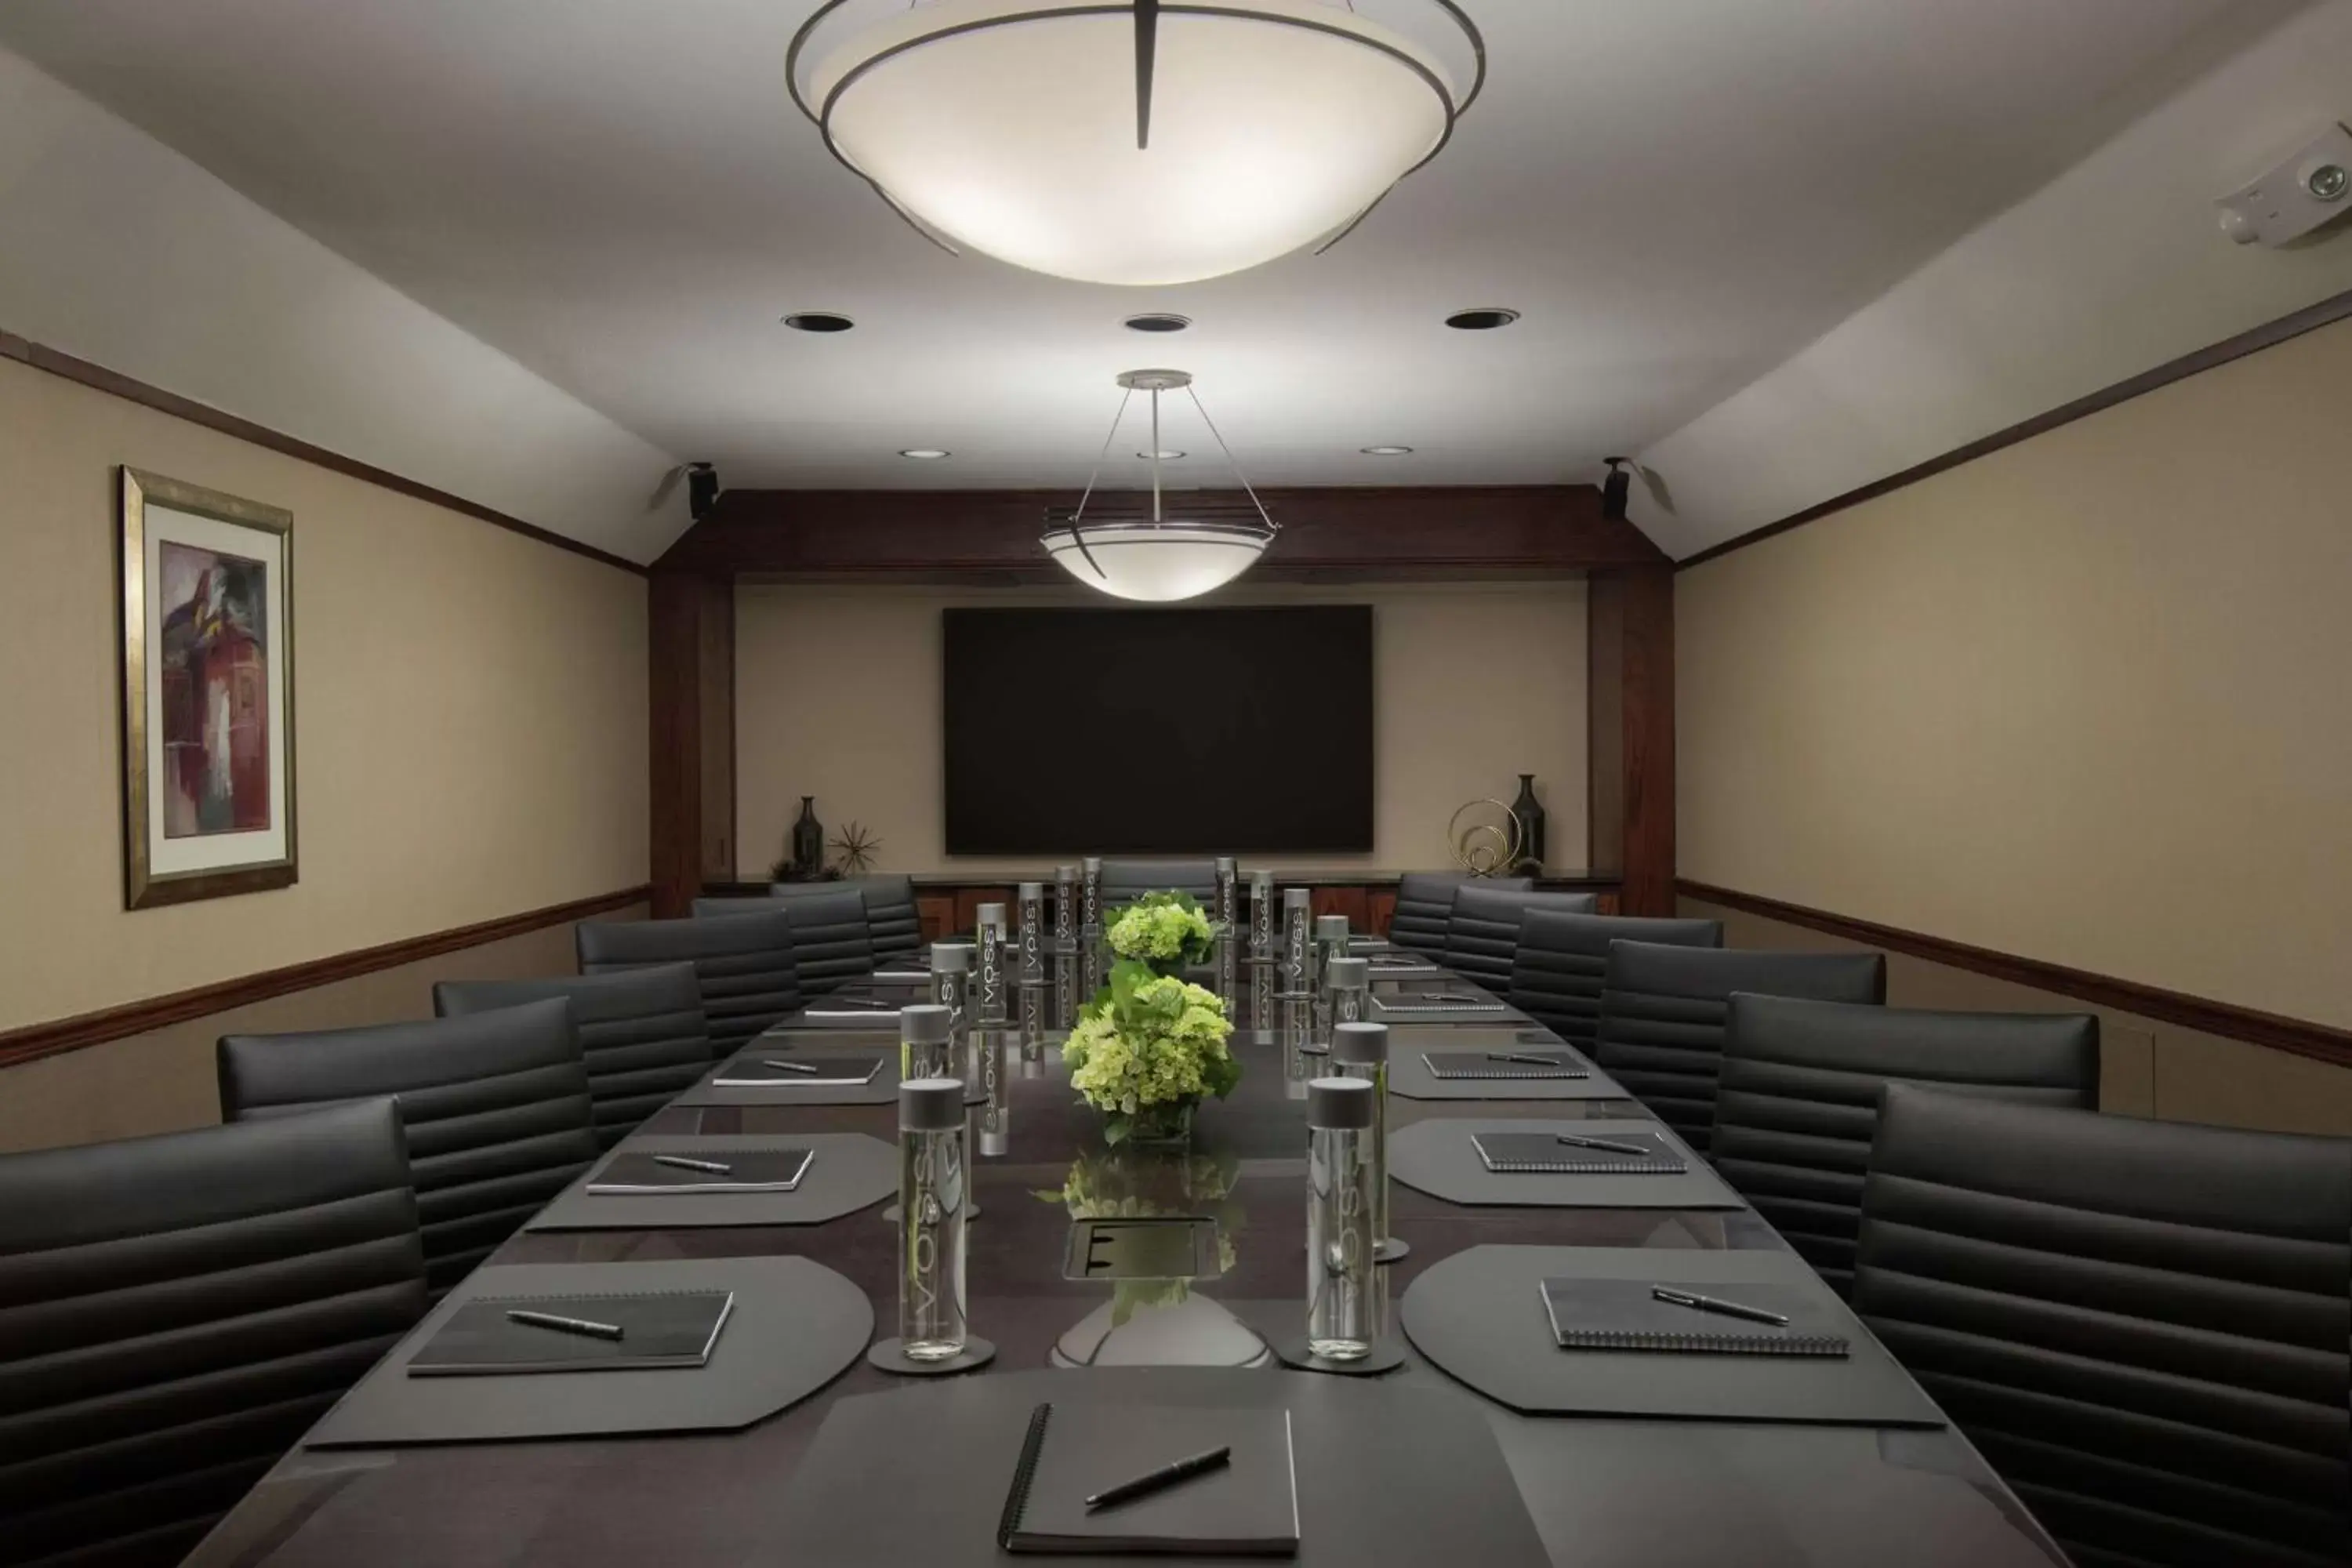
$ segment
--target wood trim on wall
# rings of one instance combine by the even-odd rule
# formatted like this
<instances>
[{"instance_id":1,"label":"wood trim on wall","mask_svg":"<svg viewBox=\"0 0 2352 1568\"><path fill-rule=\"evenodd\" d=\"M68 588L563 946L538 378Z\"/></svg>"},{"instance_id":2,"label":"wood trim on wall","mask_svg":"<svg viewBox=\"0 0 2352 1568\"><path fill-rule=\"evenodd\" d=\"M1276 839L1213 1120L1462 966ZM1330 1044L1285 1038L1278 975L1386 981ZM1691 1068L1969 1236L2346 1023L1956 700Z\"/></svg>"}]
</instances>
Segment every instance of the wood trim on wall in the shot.
<instances>
[{"instance_id":1,"label":"wood trim on wall","mask_svg":"<svg viewBox=\"0 0 2352 1568\"><path fill-rule=\"evenodd\" d=\"M652 889L640 886L345 952L70 1017L0 1032L0 1068L143 1033L237 1007L648 902Z\"/></svg>"},{"instance_id":2,"label":"wood trim on wall","mask_svg":"<svg viewBox=\"0 0 2352 1568\"><path fill-rule=\"evenodd\" d=\"M2352 1067L2352 1031L2267 1013L1893 927L1688 879L1677 879L1675 889L1683 896L1823 932L1971 973L2049 992L2203 1033L2277 1048L2339 1066Z\"/></svg>"},{"instance_id":3,"label":"wood trim on wall","mask_svg":"<svg viewBox=\"0 0 2352 1568\"><path fill-rule=\"evenodd\" d=\"M2182 380L2352 316L2352 289L2191 353L1927 460L1680 560L1675 571L1691 568L1907 487L1959 466Z\"/></svg>"},{"instance_id":4,"label":"wood trim on wall","mask_svg":"<svg viewBox=\"0 0 2352 1568\"><path fill-rule=\"evenodd\" d=\"M652 574L648 595L649 791L652 905L656 918L683 918L709 881L734 878L733 588L727 578L663 569Z\"/></svg>"},{"instance_id":5,"label":"wood trim on wall","mask_svg":"<svg viewBox=\"0 0 2352 1568\"><path fill-rule=\"evenodd\" d=\"M427 502L551 546L640 576L648 574L647 567L443 490L323 447L0 330L0 356L354 479Z\"/></svg>"},{"instance_id":6,"label":"wood trim on wall","mask_svg":"<svg viewBox=\"0 0 2352 1568\"><path fill-rule=\"evenodd\" d=\"M1591 580L1588 600L1588 797L1590 855L1595 871L1619 879L1622 908L1629 915L1661 916L1672 913L1676 851L1674 578L1666 569L1596 574Z\"/></svg>"}]
</instances>

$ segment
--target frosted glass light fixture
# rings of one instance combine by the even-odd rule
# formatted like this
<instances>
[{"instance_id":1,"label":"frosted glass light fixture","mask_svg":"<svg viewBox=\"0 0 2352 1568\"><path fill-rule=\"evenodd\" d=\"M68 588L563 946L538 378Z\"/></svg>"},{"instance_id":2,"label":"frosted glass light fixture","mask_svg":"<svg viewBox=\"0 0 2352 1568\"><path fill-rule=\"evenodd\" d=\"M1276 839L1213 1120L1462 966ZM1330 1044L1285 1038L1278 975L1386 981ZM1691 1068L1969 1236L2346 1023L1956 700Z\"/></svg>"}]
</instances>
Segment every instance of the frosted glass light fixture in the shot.
<instances>
[{"instance_id":1,"label":"frosted glass light fixture","mask_svg":"<svg viewBox=\"0 0 2352 1568\"><path fill-rule=\"evenodd\" d=\"M837 158L943 248L967 246L1025 268L1078 280L1129 285L1176 284L1243 270L1351 228L1399 180L1437 154L1484 82L1484 39L1454 0L827 0L795 36L785 66L790 91Z\"/></svg>"},{"instance_id":2,"label":"frosted glass light fixture","mask_svg":"<svg viewBox=\"0 0 2352 1568\"><path fill-rule=\"evenodd\" d=\"M1079 582L1119 599L1162 604L1193 598L1232 582L1253 566L1279 532L1193 391L1189 372L1149 368L1123 373L1116 380L1126 390L1102 452L1107 456L1135 392L1147 392L1151 399L1152 507L1149 520L1086 516L1100 471L1100 458L1076 509L1066 517L1052 511L1040 542L1050 557ZM1215 516L1230 507L1186 505L1178 518L1166 515L1159 460L1161 394L1180 390L1188 393L1248 497L1247 509L1234 516Z\"/></svg>"}]
</instances>

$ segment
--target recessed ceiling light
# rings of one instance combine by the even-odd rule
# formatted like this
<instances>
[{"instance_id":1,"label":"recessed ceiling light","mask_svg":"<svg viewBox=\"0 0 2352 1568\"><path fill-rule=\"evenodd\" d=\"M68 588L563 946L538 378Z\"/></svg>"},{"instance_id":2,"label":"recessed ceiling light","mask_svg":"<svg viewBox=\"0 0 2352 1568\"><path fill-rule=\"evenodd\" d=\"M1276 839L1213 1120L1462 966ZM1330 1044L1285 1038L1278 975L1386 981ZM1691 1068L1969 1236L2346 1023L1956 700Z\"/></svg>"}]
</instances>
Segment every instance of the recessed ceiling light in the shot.
<instances>
[{"instance_id":1,"label":"recessed ceiling light","mask_svg":"<svg viewBox=\"0 0 2352 1568\"><path fill-rule=\"evenodd\" d=\"M1183 451L1171 449L1160 449L1156 455L1158 458L1164 461L1180 459L1185 458L1187 454ZM1135 454L1137 458L1149 460L1155 456L1153 452L1142 449Z\"/></svg>"},{"instance_id":2,"label":"recessed ceiling light","mask_svg":"<svg viewBox=\"0 0 2352 1568\"><path fill-rule=\"evenodd\" d=\"M1184 331L1192 324L1190 318L1181 315L1161 312L1148 312L1127 318L1123 323L1130 330L1143 332L1164 333Z\"/></svg>"},{"instance_id":3,"label":"recessed ceiling light","mask_svg":"<svg viewBox=\"0 0 2352 1568\"><path fill-rule=\"evenodd\" d=\"M1362 454L1378 457L1394 457L1409 455L1414 450L1412 447L1398 445L1376 445L1359 448Z\"/></svg>"},{"instance_id":4,"label":"recessed ceiling light","mask_svg":"<svg viewBox=\"0 0 2352 1568\"><path fill-rule=\"evenodd\" d=\"M787 327L797 331L822 333L842 332L852 329L856 323L849 318L835 312L809 311L788 314L782 320Z\"/></svg>"},{"instance_id":5,"label":"recessed ceiling light","mask_svg":"<svg viewBox=\"0 0 2352 1568\"><path fill-rule=\"evenodd\" d=\"M902 458L919 460L931 460L946 458L951 456L950 452L945 449L932 448L911 448L901 450L899 454Z\"/></svg>"},{"instance_id":6,"label":"recessed ceiling light","mask_svg":"<svg viewBox=\"0 0 2352 1568\"><path fill-rule=\"evenodd\" d=\"M1467 331L1486 331L1507 326L1519 320L1520 312L1512 309L1497 307L1481 307L1456 311L1445 318L1445 324L1454 329Z\"/></svg>"}]
</instances>

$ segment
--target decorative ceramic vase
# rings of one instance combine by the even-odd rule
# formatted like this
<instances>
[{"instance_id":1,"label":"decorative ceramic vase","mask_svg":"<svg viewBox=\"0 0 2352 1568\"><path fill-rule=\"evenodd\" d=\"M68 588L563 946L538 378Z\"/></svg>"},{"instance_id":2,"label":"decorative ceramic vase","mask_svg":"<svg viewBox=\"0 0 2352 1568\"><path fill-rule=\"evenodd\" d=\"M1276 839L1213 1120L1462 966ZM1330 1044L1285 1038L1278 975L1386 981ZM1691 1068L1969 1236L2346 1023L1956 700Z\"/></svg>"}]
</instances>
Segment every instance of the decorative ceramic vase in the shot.
<instances>
[{"instance_id":1,"label":"decorative ceramic vase","mask_svg":"<svg viewBox=\"0 0 2352 1568\"><path fill-rule=\"evenodd\" d=\"M1539 869L1545 857L1546 813L1534 793L1534 774L1521 773L1519 792L1510 808L1522 826L1522 841L1521 866Z\"/></svg>"},{"instance_id":2,"label":"decorative ceramic vase","mask_svg":"<svg viewBox=\"0 0 2352 1568\"><path fill-rule=\"evenodd\" d=\"M814 812L814 796L803 796L800 813L792 828L793 862L803 879L814 879L822 869L824 849L824 829Z\"/></svg>"}]
</instances>

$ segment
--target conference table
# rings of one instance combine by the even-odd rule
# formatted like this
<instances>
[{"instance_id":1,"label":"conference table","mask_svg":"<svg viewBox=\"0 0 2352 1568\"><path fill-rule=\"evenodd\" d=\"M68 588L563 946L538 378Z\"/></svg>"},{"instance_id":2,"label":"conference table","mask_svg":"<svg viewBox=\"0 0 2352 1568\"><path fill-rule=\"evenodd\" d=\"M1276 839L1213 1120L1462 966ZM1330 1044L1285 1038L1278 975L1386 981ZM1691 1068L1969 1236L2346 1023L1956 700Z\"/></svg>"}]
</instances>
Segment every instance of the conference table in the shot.
<instances>
[{"instance_id":1,"label":"conference table","mask_svg":"<svg viewBox=\"0 0 2352 1568\"><path fill-rule=\"evenodd\" d=\"M1270 1398L1360 1426L1408 1406L1433 1443L1465 1421L1492 1433L1504 1489L1526 1510L1531 1559L1573 1568L1877 1568L2063 1563L2063 1556L1958 1432L1945 1425L1520 1415L1439 1370L1400 1329L1397 1302L1433 1269L1476 1247L1654 1248L1657 1256L1789 1250L1748 1208L1465 1206L1392 1183L1391 1230L1411 1251L1391 1265L1385 1342L1402 1350L1404 1365L1375 1379L1285 1369L1268 1348L1303 1330L1307 1232L1303 1079L1322 1070L1275 974L1244 959L1225 968L1244 1077L1230 1099L1202 1106L1189 1151L1106 1150L1098 1117L1074 1096L1056 1048L1089 974L1062 952L1026 990L1008 973L1007 1026L977 1037L1002 1049L993 1150L973 1160L968 1278L971 1329L997 1347L992 1363L956 1377L898 1378L860 1359L797 1405L740 1430L690 1435L296 1448L188 1559L205 1567L360 1568L429 1563L442 1568L532 1563L626 1568L833 1563L866 1528L922 1516L924 1474L853 1479L813 1499L793 1483L833 1412L888 1392L950 1410L990 1379L1059 1390L1083 1379L1105 1399ZM845 1278L870 1300L877 1337L896 1332L898 1228L889 1199L817 1225L522 1231L498 1253L494 1265L805 1258ZM1075 1214L1202 1213L1217 1220L1223 1273L1186 1282L1069 1279L1064 1263ZM896 1142L894 1103L819 1106L671 1104L639 1129L640 1138L852 1133ZM1391 1139L1444 1118L1650 1119L1632 1099L1520 1101L1391 1098ZM887 1029L832 1028L803 1018L774 1037L778 1050L896 1045ZM831 1007L928 999L925 984L866 979L842 989ZM930 1474L971 1469L975 1487L1001 1489L1008 1456L978 1451ZM1396 1026L1423 1042L1483 1024ZM1412 1528L1450 1532L1444 1506L1422 1509ZM937 1560L985 1561L997 1548L986 1538ZM1402 1542L1354 1561L1427 1561ZM1364 1507L1379 1504L1380 1478L1366 1474Z\"/></svg>"}]
</instances>

